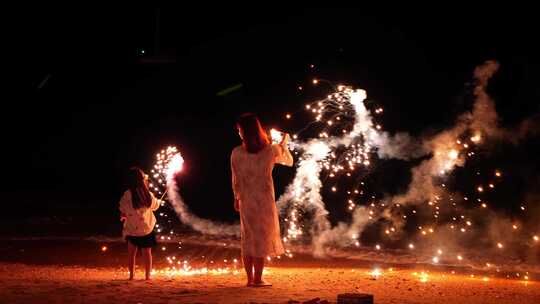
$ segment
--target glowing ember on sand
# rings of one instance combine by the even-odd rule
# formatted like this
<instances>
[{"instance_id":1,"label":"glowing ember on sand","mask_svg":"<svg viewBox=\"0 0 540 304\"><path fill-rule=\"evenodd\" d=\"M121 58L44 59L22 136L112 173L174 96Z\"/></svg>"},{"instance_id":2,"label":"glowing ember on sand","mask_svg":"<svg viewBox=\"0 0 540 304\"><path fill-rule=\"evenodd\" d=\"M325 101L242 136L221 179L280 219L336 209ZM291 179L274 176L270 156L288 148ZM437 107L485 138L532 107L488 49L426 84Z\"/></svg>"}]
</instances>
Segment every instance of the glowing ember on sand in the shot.
<instances>
[{"instance_id":1,"label":"glowing ember on sand","mask_svg":"<svg viewBox=\"0 0 540 304\"><path fill-rule=\"evenodd\" d=\"M378 268L373 269L370 273L369 273L372 279L377 279L382 275L382 271Z\"/></svg>"}]
</instances>

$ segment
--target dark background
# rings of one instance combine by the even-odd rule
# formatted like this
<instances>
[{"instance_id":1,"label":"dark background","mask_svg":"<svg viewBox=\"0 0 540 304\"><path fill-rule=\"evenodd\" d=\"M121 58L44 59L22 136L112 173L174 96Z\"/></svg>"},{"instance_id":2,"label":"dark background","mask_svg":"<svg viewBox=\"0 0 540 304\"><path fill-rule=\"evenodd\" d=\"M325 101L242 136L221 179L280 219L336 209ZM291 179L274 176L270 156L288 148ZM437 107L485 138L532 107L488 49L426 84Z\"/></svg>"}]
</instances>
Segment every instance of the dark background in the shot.
<instances>
[{"instance_id":1,"label":"dark background","mask_svg":"<svg viewBox=\"0 0 540 304\"><path fill-rule=\"evenodd\" d=\"M303 109L305 103L326 96L330 89L324 85L312 86L311 79L318 77L366 89L371 103L384 106L385 112L380 121L387 132L406 131L419 135L451 125L459 113L470 109L472 100L470 92L473 68L488 59L498 60L502 66L489 88L497 104L502 124L509 127L538 111L540 93L538 71L537 18L526 9L493 11L439 7L408 11L400 9L376 11L363 8L314 8L268 7L179 8L127 7L117 9L93 8L24 9L12 11L15 20L6 29L9 34L7 47L16 53L4 60L15 67L14 79L19 93L5 99L2 123L4 180L2 190L6 209L1 216L5 219L84 214L109 219L116 216L116 204L123 191L122 176L132 164L150 169L156 152L168 144L179 146L187 163L182 182L182 193L191 209L202 217L232 221L237 217L233 210L229 166L230 150L240 143L234 125L237 116L246 111L256 111L266 125L293 132L312 119ZM478 167L505 169L506 182L495 201L495 207L517 206L538 183L538 139L533 137L517 146L502 144L488 153ZM395 192L407 185L409 177L407 164L392 162L378 164L373 170L372 182L382 193L387 188ZM291 180L294 171L280 167L275 173L278 192ZM239 84L241 88L223 97L216 93ZM294 120L286 120L283 113L293 113Z\"/></svg>"}]
</instances>

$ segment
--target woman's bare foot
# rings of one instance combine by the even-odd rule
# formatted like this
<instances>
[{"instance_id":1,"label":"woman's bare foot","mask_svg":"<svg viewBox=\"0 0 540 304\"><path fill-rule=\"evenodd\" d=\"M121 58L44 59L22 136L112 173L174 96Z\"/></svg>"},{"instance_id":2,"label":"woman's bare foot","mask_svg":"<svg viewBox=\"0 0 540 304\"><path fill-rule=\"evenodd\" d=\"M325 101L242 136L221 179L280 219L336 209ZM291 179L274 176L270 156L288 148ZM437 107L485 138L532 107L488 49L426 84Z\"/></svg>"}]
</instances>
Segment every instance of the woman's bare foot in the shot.
<instances>
[{"instance_id":1,"label":"woman's bare foot","mask_svg":"<svg viewBox=\"0 0 540 304\"><path fill-rule=\"evenodd\" d=\"M264 281L259 281L261 282L255 282L251 285L254 287L268 287L272 286L272 284L268 282Z\"/></svg>"}]
</instances>

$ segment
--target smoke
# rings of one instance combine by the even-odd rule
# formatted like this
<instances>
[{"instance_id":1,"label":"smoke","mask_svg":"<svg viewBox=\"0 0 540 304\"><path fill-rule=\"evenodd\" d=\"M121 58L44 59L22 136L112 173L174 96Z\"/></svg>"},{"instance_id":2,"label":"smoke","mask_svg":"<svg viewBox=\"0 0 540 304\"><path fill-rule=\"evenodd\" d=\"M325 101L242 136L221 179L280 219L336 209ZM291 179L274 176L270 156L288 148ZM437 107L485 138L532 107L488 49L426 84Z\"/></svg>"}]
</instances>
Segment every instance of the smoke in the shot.
<instances>
[{"instance_id":1,"label":"smoke","mask_svg":"<svg viewBox=\"0 0 540 304\"><path fill-rule=\"evenodd\" d=\"M278 199L278 205L282 213L289 212L286 216L287 230L286 240L295 239L302 234L298 219L298 209L304 210L310 213L312 223L310 233L315 255L320 256L324 255L324 246L330 242L337 244L346 244L351 242L350 233L361 232L366 222L366 214L359 210L354 212L351 224L341 223L333 229L328 219L328 214L321 193L322 183L320 177L323 167L337 171L341 169L340 165L330 165L327 159L333 156L331 151L341 146L348 147L360 147L360 158L370 152L372 144L378 141L377 131L373 127L372 117L363 102L366 97L366 92L362 90L354 90L346 88L343 92L347 101L353 106L355 115L355 122L351 132L343 136L332 136L325 139L314 139L304 143L294 143L295 148L303 152L293 181L287 188L285 193ZM343 107L341 95L334 100L330 98L324 101L326 103L339 102L338 107ZM349 166L354 165L349 159Z\"/></svg>"},{"instance_id":2,"label":"smoke","mask_svg":"<svg viewBox=\"0 0 540 304\"><path fill-rule=\"evenodd\" d=\"M310 140L304 147L304 154L299 162L295 177L292 183L287 187L286 191L279 199L277 203L280 209L282 214L288 209L290 204L294 205L291 211L286 218L288 223L286 241L287 237L296 238L302 234L301 230L297 221L297 209L301 208L310 212L313 214L313 223L311 234L316 235L321 231L325 231L331 226L327 218L328 212L325 208L321 193L322 183L319 176L322 169L320 161L326 158L330 150L328 146L318 140Z\"/></svg>"},{"instance_id":3,"label":"smoke","mask_svg":"<svg viewBox=\"0 0 540 304\"><path fill-rule=\"evenodd\" d=\"M495 61L487 61L474 69L474 77L476 84L473 92L475 97L475 101L473 106L472 115L470 119L470 129L475 133L479 133L494 139L500 138L505 136L505 131L499 128L499 118L493 101L488 94L486 90L490 79L499 70L499 63Z\"/></svg>"},{"instance_id":4,"label":"smoke","mask_svg":"<svg viewBox=\"0 0 540 304\"><path fill-rule=\"evenodd\" d=\"M360 142L364 147L364 154L375 150L379 158L409 160L427 156L431 156L410 170L412 177L407 192L385 199L389 207L395 204L408 205L416 205L429 201L436 201L447 192L435 179L444 177L456 167L464 166L468 155L468 147L489 139L499 139L507 137L508 132L499 126L499 120L494 103L486 91L490 78L499 70L499 64L494 61L488 61L474 69L475 86L473 91L475 98L472 111L459 116L453 126L427 138L413 138L409 134L401 132L391 136L386 132L380 132L374 128L372 117L363 102L366 97L364 90L350 92L350 102L355 112L355 123L351 132L341 137L333 136L318 140L312 140L305 143L295 143L295 147L303 152L294 180L285 193L278 201L282 211L293 211L287 222L293 226L293 235L298 235L299 226L296 219L298 208L311 212L313 225L310 232L315 255L319 256L324 254L326 245L331 244L346 246L352 243L351 234L358 235L369 222L364 209L356 207L352 215L352 222L348 224L341 222L333 228L327 219L328 213L320 192L322 186L320 175L323 168L332 170L327 161L337 147L356 147ZM402 228L406 222L400 213L394 214L389 208L380 213L381 218L391 221L395 228ZM527 125L523 125L523 134L532 128Z\"/></svg>"},{"instance_id":5,"label":"smoke","mask_svg":"<svg viewBox=\"0 0 540 304\"><path fill-rule=\"evenodd\" d=\"M518 125L512 129L504 132L504 138L501 139L508 141L514 145L518 145L524 141L530 138L537 137L540 133L540 113L536 113L525 119Z\"/></svg>"},{"instance_id":6,"label":"smoke","mask_svg":"<svg viewBox=\"0 0 540 304\"><path fill-rule=\"evenodd\" d=\"M474 90L475 99L472 112L463 114L456 120L454 126L422 141L423 151L429 151L431 158L423 161L417 166L411 169L412 180L406 193L387 199L394 202L402 204L418 204L432 199L444 190L434 184L434 178L442 176L451 171L457 166L463 166L466 161L466 153L468 146L476 144L489 138L494 139L501 138L506 132L499 128L498 117L493 100L489 96L486 91L489 80L499 68L499 64L494 61L488 61L475 68L474 75L476 83ZM462 143L461 139L468 134L472 134L472 136ZM379 148L385 151L386 147Z\"/></svg>"},{"instance_id":7,"label":"smoke","mask_svg":"<svg viewBox=\"0 0 540 304\"><path fill-rule=\"evenodd\" d=\"M411 169L411 182L404 193L384 199L389 205L396 204L415 206L430 201L436 202L443 196L447 197L457 196L441 186L441 180L456 167L464 167L469 152L468 147L486 142L507 141L517 145L521 140L539 134L539 113L526 119L513 129L506 129L500 126L498 115L493 101L486 91L489 81L499 68L499 64L494 61L488 61L474 69L475 82L474 93L475 98L471 112L460 115L453 126L421 141L423 149L415 155L421 155L427 151L430 157ZM458 212L465 215L471 226L465 226L465 234L456 233L460 225L454 222L443 225L445 221L439 222L436 237L431 239L423 240L423 247L431 251L435 248L442 248L453 253L461 253L460 258L471 263L481 260L489 260L482 267L493 267L493 263L498 263L498 267L510 261L514 263L528 263L532 265L538 262L538 248L535 244L537 236L530 234L540 230L538 223L540 212L533 211L529 219L522 222L512 218L505 214L484 208ZM379 157L392 157L404 159L415 153L403 153L405 157L399 154L405 149L396 147L388 152L388 147L384 144L379 147ZM402 217L391 213L388 207L378 216L392 222L393 226L399 229L403 227L404 221ZM537 194L531 194L527 199L530 205L534 205L534 201L539 201ZM405 147L412 147L408 144L415 141L405 135ZM444 214L439 214L439 218L452 218L448 211ZM447 256L446 259L455 260L455 256ZM398 153L392 153L395 149Z\"/></svg>"},{"instance_id":8,"label":"smoke","mask_svg":"<svg viewBox=\"0 0 540 304\"><path fill-rule=\"evenodd\" d=\"M348 224L343 222L338 223L335 227L325 230L316 236L313 242L313 255L317 257L322 257L326 256L326 251L327 245L333 245L341 247L349 246L354 243L359 244L357 240L359 236L359 234L370 221L366 207L359 207L354 210L352 217L352 223Z\"/></svg>"},{"instance_id":9,"label":"smoke","mask_svg":"<svg viewBox=\"0 0 540 304\"><path fill-rule=\"evenodd\" d=\"M238 224L233 225L218 223L206 219L202 219L191 213L179 194L177 184L174 176L169 176L167 179L167 183L168 199L182 223L187 225L194 229L194 230L204 234L222 236L240 236L240 228Z\"/></svg>"},{"instance_id":10,"label":"smoke","mask_svg":"<svg viewBox=\"0 0 540 304\"><path fill-rule=\"evenodd\" d=\"M402 132L396 133L392 138L387 132L383 132L375 141L374 144L377 148L377 154L380 159L396 159L407 160L416 159L429 153L428 149L423 145L422 141L412 137L408 133Z\"/></svg>"}]
</instances>

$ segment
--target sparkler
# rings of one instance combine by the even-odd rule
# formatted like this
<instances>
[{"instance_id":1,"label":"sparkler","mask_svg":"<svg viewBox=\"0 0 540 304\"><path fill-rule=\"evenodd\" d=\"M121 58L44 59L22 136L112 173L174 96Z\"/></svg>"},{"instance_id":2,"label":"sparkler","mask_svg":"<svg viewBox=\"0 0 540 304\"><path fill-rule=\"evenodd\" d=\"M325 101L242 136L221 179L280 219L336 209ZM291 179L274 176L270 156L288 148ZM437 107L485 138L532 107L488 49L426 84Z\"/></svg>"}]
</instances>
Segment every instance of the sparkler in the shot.
<instances>
[{"instance_id":1,"label":"sparkler","mask_svg":"<svg viewBox=\"0 0 540 304\"><path fill-rule=\"evenodd\" d=\"M270 131L271 138L273 143L278 144L282 142L283 138L283 133L272 128Z\"/></svg>"},{"instance_id":2,"label":"sparkler","mask_svg":"<svg viewBox=\"0 0 540 304\"><path fill-rule=\"evenodd\" d=\"M166 186L167 180L177 173L181 171L183 166L183 159L177 148L173 146L169 146L156 154L156 162L150 172L151 183L149 185L154 194L162 199L165 195L167 191Z\"/></svg>"},{"instance_id":3,"label":"sparkler","mask_svg":"<svg viewBox=\"0 0 540 304\"><path fill-rule=\"evenodd\" d=\"M161 205L165 206L167 201L178 214L181 220L186 224L191 224L200 229L201 224L207 224L207 228L219 231L219 225L210 222L210 221L199 219L189 212L177 192L176 176L183 170L184 160L181 154L175 146L170 146L165 148L156 154L156 162L151 170L149 189L156 195L160 197ZM169 267L159 270L154 270L153 273L169 276L184 276L206 274L218 275L227 274L238 274L237 266L238 262L235 258L232 266L220 267L206 267L196 268L191 266L188 260L181 262L177 259L172 251L171 255L166 257ZM159 212L158 223L155 225L159 240L168 241L172 241L172 237L178 237L170 225L169 227L168 212ZM221 233L234 235L239 228L233 225L232 227L226 228ZM161 251L168 251L167 246L163 245L160 248ZM201 229L206 233L211 234L207 230ZM228 265L228 260L223 262ZM163 200L168 195L167 199Z\"/></svg>"},{"instance_id":4,"label":"sparkler","mask_svg":"<svg viewBox=\"0 0 540 304\"><path fill-rule=\"evenodd\" d=\"M150 189L157 195L163 199L167 193L167 200L170 204L181 221L185 224L190 226L195 230L207 234L216 235L235 236L239 235L240 230L238 225L230 225L215 223L208 220L199 218L190 212L178 192L178 186L176 180L176 175L183 170L184 161L177 147L169 146L156 155L156 162L151 172L151 178ZM165 240L171 240L171 235L174 235L174 231L170 227L166 229L164 224L158 222L157 229L158 232L164 232L169 228L169 235L161 235L158 239ZM162 217L168 217L168 213L163 213ZM165 205L164 200L161 206Z\"/></svg>"}]
</instances>

